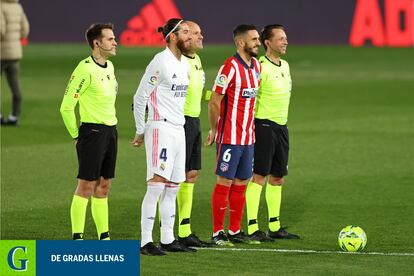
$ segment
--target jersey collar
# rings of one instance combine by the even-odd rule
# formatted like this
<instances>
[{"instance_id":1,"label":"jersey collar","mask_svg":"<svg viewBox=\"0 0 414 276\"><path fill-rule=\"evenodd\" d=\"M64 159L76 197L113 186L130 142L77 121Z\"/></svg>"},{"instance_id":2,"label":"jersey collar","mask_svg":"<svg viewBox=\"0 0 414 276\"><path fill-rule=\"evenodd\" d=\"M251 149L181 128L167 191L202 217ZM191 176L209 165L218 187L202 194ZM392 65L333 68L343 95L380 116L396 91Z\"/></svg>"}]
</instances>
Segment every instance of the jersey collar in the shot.
<instances>
[{"instance_id":1,"label":"jersey collar","mask_svg":"<svg viewBox=\"0 0 414 276\"><path fill-rule=\"evenodd\" d=\"M182 54L184 56L188 58L189 59L195 59L195 54L194 57L192 57L188 55Z\"/></svg>"},{"instance_id":2,"label":"jersey collar","mask_svg":"<svg viewBox=\"0 0 414 276\"><path fill-rule=\"evenodd\" d=\"M247 69L253 69L254 67L254 66L253 57L252 60L250 67L248 66L238 53L237 52L234 56L243 66L244 67Z\"/></svg>"},{"instance_id":3,"label":"jersey collar","mask_svg":"<svg viewBox=\"0 0 414 276\"><path fill-rule=\"evenodd\" d=\"M279 60L279 64L274 63L272 60L265 55L265 57L269 62L278 67L280 67L282 62L283 61Z\"/></svg>"},{"instance_id":4,"label":"jersey collar","mask_svg":"<svg viewBox=\"0 0 414 276\"><path fill-rule=\"evenodd\" d=\"M93 60L95 64L102 68L107 68L107 62L105 62L105 65L102 65L96 62L92 55L91 56L92 61Z\"/></svg>"}]
</instances>

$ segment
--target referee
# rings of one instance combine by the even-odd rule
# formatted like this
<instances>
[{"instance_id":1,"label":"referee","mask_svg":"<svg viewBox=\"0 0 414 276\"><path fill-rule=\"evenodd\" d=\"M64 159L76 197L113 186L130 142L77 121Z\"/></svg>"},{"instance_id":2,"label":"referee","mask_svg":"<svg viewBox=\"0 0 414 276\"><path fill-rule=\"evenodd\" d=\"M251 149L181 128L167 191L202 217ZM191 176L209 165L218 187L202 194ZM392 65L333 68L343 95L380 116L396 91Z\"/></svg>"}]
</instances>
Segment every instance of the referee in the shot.
<instances>
[{"instance_id":1,"label":"referee","mask_svg":"<svg viewBox=\"0 0 414 276\"><path fill-rule=\"evenodd\" d=\"M86 30L86 39L92 50L92 55L82 60L75 69L71 76L64 95L60 110L64 123L70 135L75 141L79 166L77 187L72 202L70 210L72 230L72 239L77 240L83 240L86 211L89 199L91 197L91 210L98 234L99 240L109 240L108 203L108 195L111 184L111 180L114 176L117 153L117 131L116 126L117 122L115 104L118 86L114 73L114 66L108 59L116 55L116 43L112 24L95 23ZM76 121L75 108L78 102L81 124L79 128Z\"/></svg>"},{"instance_id":2,"label":"referee","mask_svg":"<svg viewBox=\"0 0 414 276\"><path fill-rule=\"evenodd\" d=\"M248 233L250 237L263 242L273 241L273 239L299 239L298 235L287 232L286 228L282 228L279 220L280 212L282 185L284 181L284 177L288 172L289 137L287 123L292 84L289 65L281 56L285 54L288 43L286 34L282 25L275 24L264 27L261 33L261 41L266 51L265 56L259 57L262 66L260 87L258 93L255 118L255 126L256 142L255 147L253 176L246 189L246 201L248 224ZM267 234L259 230L257 220L261 191L267 179L266 192L266 200L268 209L269 225L269 230Z\"/></svg>"},{"instance_id":3,"label":"referee","mask_svg":"<svg viewBox=\"0 0 414 276\"><path fill-rule=\"evenodd\" d=\"M191 39L190 42L190 48L183 53L187 60L190 66L190 81L186 96L186 101L184 106L185 124L184 126L186 139L186 180L180 184L180 188L177 196L179 220L178 233L178 240L186 246L203 247L209 246L209 244L199 239L191 230L190 220L193 198L193 190L198 177L198 172L201 168L201 147L202 141L199 115L201 111L201 102L202 94L205 82L205 75L200 58L196 52L203 49L203 37L199 25L191 21L185 21L189 27Z\"/></svg>"}]
</instances>

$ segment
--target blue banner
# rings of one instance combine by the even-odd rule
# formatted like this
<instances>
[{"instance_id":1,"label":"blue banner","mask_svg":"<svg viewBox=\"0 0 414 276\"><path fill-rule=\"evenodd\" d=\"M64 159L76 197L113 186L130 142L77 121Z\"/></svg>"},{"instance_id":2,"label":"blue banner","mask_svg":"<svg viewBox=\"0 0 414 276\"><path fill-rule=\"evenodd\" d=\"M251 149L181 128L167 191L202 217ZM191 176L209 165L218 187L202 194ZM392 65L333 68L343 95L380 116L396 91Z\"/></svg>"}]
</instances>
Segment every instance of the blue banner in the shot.
<instances>
[{"instance_id":1,"label":"blue banner","mask_svg":"<svg viewBox=\"0 0 414 276\"><path fill-rule=\"evenodd\" d=\"M37 275L41 276L46 275L101 275L139 275L140 270L139 253L140 246L139 241L133 241L129 240L121 241L50 241L42 240L36 242L37 260Z\"/></svg>"}]
</instances>

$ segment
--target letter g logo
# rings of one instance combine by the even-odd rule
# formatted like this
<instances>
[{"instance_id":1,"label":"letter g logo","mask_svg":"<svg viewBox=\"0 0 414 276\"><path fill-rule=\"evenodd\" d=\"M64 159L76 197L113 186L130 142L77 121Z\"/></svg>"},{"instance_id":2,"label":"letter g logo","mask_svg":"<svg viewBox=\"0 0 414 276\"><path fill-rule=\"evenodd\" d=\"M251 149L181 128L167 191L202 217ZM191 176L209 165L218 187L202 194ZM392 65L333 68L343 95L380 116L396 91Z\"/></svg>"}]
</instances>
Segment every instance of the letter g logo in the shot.
<instances>
[{"instance_id":1,"label":"letter g logo","mask_svg":"<svg viewBox=\"0 0 414 276\"><path fill-rule=\"evenodd\" d=\"M22 249L25 254L27 250L26 247L22 246L15 246L17 247L13 247L9 252L8 257L8 264L11 269L18 271L26 271L27 269L27 265L28 259L19 259L20 263L20 267L19 265L16 266L14 262L14 256L17 250L18 252L19 248L21 251Z\"/></svg>"}]
</instances>

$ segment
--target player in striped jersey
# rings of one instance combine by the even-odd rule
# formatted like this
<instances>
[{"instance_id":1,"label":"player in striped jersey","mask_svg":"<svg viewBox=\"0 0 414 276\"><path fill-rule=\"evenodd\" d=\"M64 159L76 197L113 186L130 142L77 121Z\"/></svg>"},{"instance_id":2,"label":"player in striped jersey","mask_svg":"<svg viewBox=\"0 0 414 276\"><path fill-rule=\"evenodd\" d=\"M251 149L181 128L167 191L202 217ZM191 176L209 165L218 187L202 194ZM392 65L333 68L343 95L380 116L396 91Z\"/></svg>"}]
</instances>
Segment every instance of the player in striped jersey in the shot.
<instances>
[{"instance_id":1,"label":"player in striped jersey","mask_svg":"<svg viewBox=\"0 0 414 276\"><path fill-rule=\"evenodd\" d=\"M150 255L165 255L164 251L179 252L185 252L196 251L175 240L173 231L175 218L176 197L179 187L179 183L185 180L185 135L183 127L185 120L183 112L187 89L189 84L189 64L182 54L190 45L189 27L182 19L170 19L165 26L159 29L162 33L167 43L166 49L156 55L147 67L134 97L134 116L136 124L136 135L132 142L133 146L139 147L145 142L147 161L147 191L142 202L141 215L141 254ZM152 233L158 200L160 198L159 204L161 223L161 249L154 245L152 238ZM147 123L145 125L145 111L147 105L148 111Z\"/></svg>"},{"instance_id":2,"label":"player in striped jersey","mask_svg":"<svg viewBox=\"0 0 414 276\"><path fill-rule=\"evenodd\" d=\"M256 144L254 158L254 173L246 192L246 204L248 223L248 232L249 236L261 241L273 241L273 239L299 239L298 235L287 232L285 228L281 227L279 217L281 201L282 185L284 181L284 177L288 172L289 135L287 125L288 111L291 94L292 84L288 62L280 58L286 53L288 42L283 26L275 24L266 26L261 33L261 41L266 51L266 55L259 58L262 66L260 89L258 95L255 122ZM259 230L257 218L262 188L266 182L267 177L266 194L266 199L269 217L269 230L267 236Z\"/></svg>"},{"instance_id":3,"label":"player in striped jersey","mask_svg":"<svg viewBox=\"0 0 414 276\"><path fill-rule=\"evenodd\" d=\"M245 202L244 194L248 180L252 174L252 168L255 138L254 127L254 116L256 99L260 78L260 64L256 58L260 44L258 30L252 25L239 25L232 32L237 49L237 53L225 61L218 73L209 105L209 119L211 128L207 138L206 144L211 144L215 139L217 150L216 167L217 181L212 196L213 233L212 242L218 245L232 245L231 241L236 243L248 241L246 235L240 230L240 226ZM223 225L228 202L230 210L228 235L225 234Z\"/></svg>"}]
</instances>

